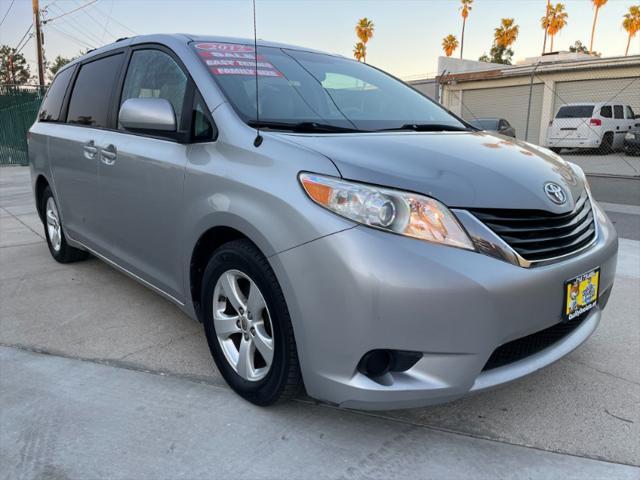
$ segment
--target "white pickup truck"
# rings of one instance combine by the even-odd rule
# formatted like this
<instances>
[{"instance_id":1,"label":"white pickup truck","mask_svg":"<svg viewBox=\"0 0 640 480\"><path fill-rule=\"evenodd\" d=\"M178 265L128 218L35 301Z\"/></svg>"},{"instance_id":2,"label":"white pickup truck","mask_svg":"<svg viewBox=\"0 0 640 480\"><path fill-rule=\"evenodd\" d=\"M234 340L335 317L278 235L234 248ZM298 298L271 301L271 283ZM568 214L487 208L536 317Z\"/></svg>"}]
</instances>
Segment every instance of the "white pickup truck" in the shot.
<instances>
[{"instance_id":1,"label":"white pickup truck","mask_svg":"<svg viewBox=\"0 0 640 480\"><path fill-rule=\"evenodd\" d=\"M596 148L602 153L608 153L613 150L623 148L625 134L635 129L640 115L635 115L633 109L628 105L613 102L593 103L579 103L565 104L559 108L547 131L547 147L556 152L564 148L586 148L590 149Z\"/></svg>"}]
</instances>

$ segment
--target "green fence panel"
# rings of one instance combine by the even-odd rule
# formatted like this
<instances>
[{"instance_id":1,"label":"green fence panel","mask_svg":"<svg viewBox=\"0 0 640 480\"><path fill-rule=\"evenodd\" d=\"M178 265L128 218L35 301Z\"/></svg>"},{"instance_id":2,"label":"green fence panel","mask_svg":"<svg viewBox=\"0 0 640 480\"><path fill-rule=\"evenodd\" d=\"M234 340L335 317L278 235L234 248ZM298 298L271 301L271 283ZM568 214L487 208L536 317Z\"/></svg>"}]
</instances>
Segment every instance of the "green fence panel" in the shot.
<instances>
[{"instance_id":1,"label":"green fence panel","mask_svg":"<svg viewBox=\"0 0 640 480\"><path fill-rule=\"evenodd\" d=\"M38 110L46 89L45 87L37 86L0 85L0 165L28 165L27 142L27 132L36 118Z\"/></svg>"}]
</instances>

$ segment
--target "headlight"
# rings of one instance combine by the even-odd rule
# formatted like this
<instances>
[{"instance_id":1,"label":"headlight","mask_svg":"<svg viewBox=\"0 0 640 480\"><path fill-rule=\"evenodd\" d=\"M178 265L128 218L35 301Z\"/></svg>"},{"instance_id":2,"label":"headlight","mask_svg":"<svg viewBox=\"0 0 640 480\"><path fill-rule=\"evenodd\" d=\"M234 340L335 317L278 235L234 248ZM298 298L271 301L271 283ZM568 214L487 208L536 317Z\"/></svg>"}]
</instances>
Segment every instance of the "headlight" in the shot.
<instances>
[{"instance_id":1,"label":"headlight","mask_svg":"<svg viewBox=\"0 0 640 480\"><path fill-rule=\"evenodd\" d=\"M635 138L636 134L630 132L625 135L625 139L628 140L635 140Z\"/></svg>"},{"instance_id":2,"label":"headlight","mask_svg":"<svg viewBox=\"0 0 640 480\"><path fill-rule=\"evenodd\" d=\"M311 199L328 210L356 222L372 227L423 240L473 250L473 244L452 213L441 203L431 198L416 194L375 187L312 174L303 173L299 177L302 186Z\"/></svg>"}]
</instances>

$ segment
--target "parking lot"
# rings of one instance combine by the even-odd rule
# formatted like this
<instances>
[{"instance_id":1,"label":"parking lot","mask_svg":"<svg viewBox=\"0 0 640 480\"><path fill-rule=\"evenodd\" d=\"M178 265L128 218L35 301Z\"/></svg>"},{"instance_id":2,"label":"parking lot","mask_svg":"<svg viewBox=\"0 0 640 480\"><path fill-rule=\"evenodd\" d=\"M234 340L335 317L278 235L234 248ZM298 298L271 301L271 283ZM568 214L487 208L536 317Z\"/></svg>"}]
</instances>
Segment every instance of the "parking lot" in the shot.
<instances>
[{"instance_id":1,"label":"parking lot","mask_svg":"<svg viewBox=\"0 0 640 480\"><path fill-rule=\"evenodd\" d=\"M13 478L193 478L215 473L238 478L296 477L355 478L391 478L418 475L422 478L482 478L640 478L640 434L640 206L605 203L622 236L616 285L600 326L588 342L558 363L510 385L441 406L376 414L339 410L304 397L273 409L260 409L241 400L227 388L213 365L201 326L180 313L172 304L96 259L67 266L58 264L49 255L30 191L28 168L0 168L0 477ZM640 168L632 159L630 169Z\"/></svg>"}]
</instances>

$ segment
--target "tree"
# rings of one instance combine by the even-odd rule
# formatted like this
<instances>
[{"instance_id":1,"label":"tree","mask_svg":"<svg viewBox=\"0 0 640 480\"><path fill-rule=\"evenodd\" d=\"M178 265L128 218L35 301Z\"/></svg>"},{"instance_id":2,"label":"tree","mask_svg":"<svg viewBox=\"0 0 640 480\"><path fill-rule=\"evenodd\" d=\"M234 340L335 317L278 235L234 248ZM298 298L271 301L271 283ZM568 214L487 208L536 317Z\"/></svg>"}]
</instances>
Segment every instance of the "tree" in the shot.
<instances>
[{"instance_id":1,"label":"tree","mask_svg":"<svg viewBox=\"0 0 640 480\"><path fill-rule=\"evenodd\" d=\"M49 68L49 73L51 78L53 78L60 69L75 59L71 58L71 59L63 57L59 55L54 59L54 60L52 64Z\"/></svg>"},{"instance_id":2,"label":"tree","mask_svg":"<svg viewBox=\"0 0 640 480\"><path fill-rule=\"evenodd\" d=\"M541 19L541 25L544 30L544 38L542 54L544 55L546 51L546 45L548 33L548 29L550 22L551 4L551 0L547 0L546 11L545 15Z\"/></svg>"},{"instance_id":3,"label":"tree","mask_svg":"<svg viewBox=\"0 0 640 480\"><path fill-rule=\"evenodd\" d=\"M582 53L591 55L596 57L600 57L601 53L593 51L590 52L584 44L579 40L576 40L573 45L569 47L569 51L573 53Z\"/></svg>"},{"instance_id":4,"label":"tree","mask_svg":"<svg viewBox=\"0 0 640 480\"><path fill-rule=\"evenodd\" d=\"M496 45L504 47L507 49L516 41L519 31L519 26L515 24L514 18L502 18L500 27L494 29L494 40Z\"/></svg>"},{"instance_id":5,"label":"tree","mask_svg":"<svg viewBox=\"0 0 640 480\"><path fill-rule=\"evenodd\" d=\"M353 54L355 59L359 62L366 58L366 47L363 42L358 42L354 45Z\"/></svg>"},{"instance_id":6,"label":"tree","mask_svg":"<svg viewBox=\"0 0 640 480\"><path fill-rule=\"evenodd\" d=\"M15 48L10 47L7 45L2 45L0 48L0 83L5 84L25 84L29 82L31 75L29 67L23 55L17 52Z\"/></svg>"},{"instance_id":7,"label":"tree","mask_svg":"<svg viewBox=\"0 0 640 480\"><path fill-rule=\"evenodd\" d=\"M593 47L594 41L595 31L598 15L600 8L606 4L608 0L591 0L595 8L594 17L592 27L591 38L589 50L591 52L593 52Z\"/></svg>"},{"instance_id":8,"label":"tree","mask_svg":"<svg viewBox=\"0 0 640 480\"><path fill-rule=\"evenodd\" d=\"M568 15L565 11L565 6L561 3L557 3L556 6L551 8L550 13L550 20L548 28L548 34L551 38L551 44L550 48L553 52L553 47L555 35L568 23L567 21Z\"/></svg>"},{"instance_id":9,"label":"tree","mask_svg":"<svg viewBox=\"0 0 640 480\"><path fill-rule=\"evenodd\" d=\"M362 44L364 48L360 49L361 57L362 61L366 63L366 48L368 41L372 38L374 34L375 26L373 22L366 17L362 17L358 22L355 27L356 35L361 40L356 45L357 48L359 43L363 43ZM354 50L354 57L355 55L355 48Z\"/></svg>"},{"instance_id":10,"label":"tree","mask_svg":"<svg viewBox=\"0 0 640 480\"><path fill-rule=\"evenodd\" d=\"M471 5L473 2L473 0L461 0L462 5L460 8L461 14L463 21L461 38L460 49L460 59L464 58L463 57L464 39L466 22L470 12L472 9Z\"/></svg>"},{"instance_id":11,"label":"tree","mask_svg":"<svg viewBox=\"0 0 640 480\"><path fill-rule=\"evenodd\" d=\"M495 63L508 65L512 65L512 58L515 52L510 48L505 47L494 44L491 48L489 55L485 54L480 57L479 61L491 63Z\"/></svg>"},{"instance_id":12,"label":"tree","mask_svg":"<svg viewBox=\"0 0 640 480\"><path fill-rule=\"evenodd\" d=\"M459 46L459 42L455 36L450 34L443 39L442 43L442 47L447 57L450 57L457 48Z\"/></svg>"},{"instance_id":13,"label":"tree","mask_svg":"<svg viewBox=\"0 0 640 480\"><path fill-rule=\"evenodd\" d=\"M628 40L625 52L625 56L627 56L629 51L630 44L632 39L640 30L640 5L629 6L629 12L623 16L624 18L622 25L625 30L628 34Z\"/></svg>"}]
</instances>

